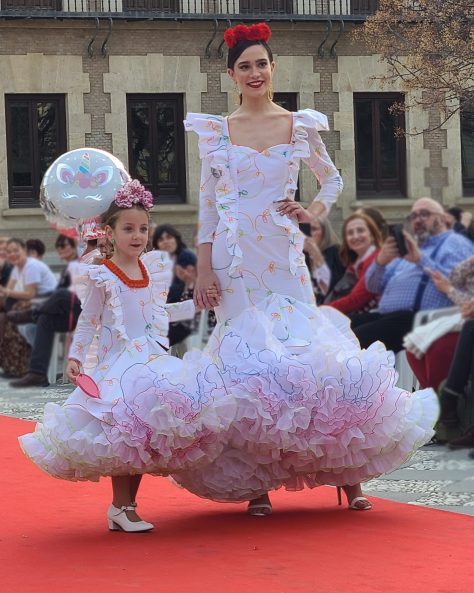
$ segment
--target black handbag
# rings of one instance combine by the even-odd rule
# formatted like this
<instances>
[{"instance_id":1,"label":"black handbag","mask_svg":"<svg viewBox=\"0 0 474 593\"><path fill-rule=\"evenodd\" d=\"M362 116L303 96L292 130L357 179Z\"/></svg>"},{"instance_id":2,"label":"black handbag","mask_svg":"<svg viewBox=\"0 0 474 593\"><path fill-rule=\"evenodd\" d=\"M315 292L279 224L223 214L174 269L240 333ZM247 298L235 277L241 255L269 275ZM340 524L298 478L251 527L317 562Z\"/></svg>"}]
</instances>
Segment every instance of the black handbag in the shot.
<instances>
[{"instance_id":1,"label":"black handbag","mask_svg":"<svg viewBox=\"0 0 474 593\"><path fill-rule=\"evenodd\" d=\"M346 270L344 274L341 279L337 282L333 288L328 294L324 300L324 304L327 305L349 294L357 283L358 279L355 273L351 271Z\"/></svg>"}]
</instances>

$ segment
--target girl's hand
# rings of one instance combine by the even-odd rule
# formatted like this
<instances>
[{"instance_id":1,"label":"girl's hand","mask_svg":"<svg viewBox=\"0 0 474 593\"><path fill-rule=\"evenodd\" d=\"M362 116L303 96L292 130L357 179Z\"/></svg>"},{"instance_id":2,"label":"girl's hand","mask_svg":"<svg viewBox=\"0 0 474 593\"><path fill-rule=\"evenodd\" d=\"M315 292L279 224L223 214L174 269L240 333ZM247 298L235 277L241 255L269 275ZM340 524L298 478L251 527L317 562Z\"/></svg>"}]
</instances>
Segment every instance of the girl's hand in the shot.
<instances>
[{"instance_id":1,"label":"girl's hand","mask_svg":"<svg viewBox=\"0 0 474 593\"><path fill-rule=\"evenodd\" d=\"M197 309L201 310L214 308L220 304L221 290L219 281L215 273L211 270L203 272L199 270L194 291L194 302Z\"/></svg>"},{"instance_id":2,"label":"girl's hand","mask_svg":"<svg viewBox=\"0 0 474 593\"><path fill-rule=\"evenodd\" d=\"M81 370L80 365L78 361L74 359L69 359L68 362L66 370L66 374L68 378L69 381L74 384L76 383L76 378L78 374L80 374Z\"/></svg>"},{"instance_id":3,"label":"girl's hand","mask_svg":"<svg viewBox=\"0 0 474 593\"><path fill-rule=\"evenodd\" d=\"M434 270L425 270L430 275L432 280L436 287L439 291L445 294L452 288L452 284L446 277L439 272Z\"/></svg>"},{"instance_id":4,"label":"girl's hand","mask_svg":"<svg viewBox=\"0 0 474 593\"><path fill-rule=\"evenodd\" d=\"M281 216L286 215L292 218L295 218L299 222L310 223L314 221L314 217L298 202L289 199L285 199L280 202L277 211Z\"/></svg>"}]
</instances>

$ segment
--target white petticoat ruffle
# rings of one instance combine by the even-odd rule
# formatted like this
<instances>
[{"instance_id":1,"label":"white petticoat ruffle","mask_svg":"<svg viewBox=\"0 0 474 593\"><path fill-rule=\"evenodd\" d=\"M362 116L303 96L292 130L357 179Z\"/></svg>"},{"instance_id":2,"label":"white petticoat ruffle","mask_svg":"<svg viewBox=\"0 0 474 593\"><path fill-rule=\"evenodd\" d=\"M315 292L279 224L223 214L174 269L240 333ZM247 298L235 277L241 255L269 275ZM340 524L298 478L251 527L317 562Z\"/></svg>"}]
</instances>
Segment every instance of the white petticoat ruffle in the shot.
<instances>
[{"instance_id":1,"label":"white petticoat ruffle","mask_svg":"<svg viewBox=\"0 0 474 593\"><path fill-rule=\"evenodd\" d=\"M359 483L395 469L431 438L439 410L436 396L431 389L412 394L395 387L394 355L377 342L366 350L361 350L345 316L328 307L315 308L275 294L256 308L245 311L233 321L232 327L218 326L211 339L208 351L214 358L228 390L237 400L237 413L229 431L226 446L216 460L201 468L173 475L174 481L197 495L220 501L249 500L281 485L292 491L324 484L339 486ZM285 345L284 336L292 326Z\"/></svg>"},{"instance_id":2,"label":"white petticoat ruffle","mask_svg":"<svg viewBox=\"0 0 474 593\"><path fill-rule=\"evenodd\" d=\"M236 413L236 400L228 393L216 365L207 357L202 355L188 357L186 362L163 353L157 354L157 346L146 336L134 340L104 364L100 364L91 374L100 387L100 399L89 397L77 387L63 405L48 403L45 407L43 421L37 424L35 432L20 437L20 444L27 457L52 476L69 480L87 480L96 481L102 476L130 475L148 473L162 475L208 464L220 454L226 443L227 433Z\"/></svg>"}]
</instances>

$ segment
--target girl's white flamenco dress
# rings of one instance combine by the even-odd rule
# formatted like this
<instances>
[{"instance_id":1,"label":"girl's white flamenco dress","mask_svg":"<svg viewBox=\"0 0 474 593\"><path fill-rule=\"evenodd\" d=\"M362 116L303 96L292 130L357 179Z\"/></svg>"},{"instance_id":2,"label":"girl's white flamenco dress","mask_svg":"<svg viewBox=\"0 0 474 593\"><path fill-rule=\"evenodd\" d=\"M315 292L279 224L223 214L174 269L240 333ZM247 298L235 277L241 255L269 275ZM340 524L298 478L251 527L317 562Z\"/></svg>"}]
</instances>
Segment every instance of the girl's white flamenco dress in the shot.
<instances>
[{"instance_id":1,"label":"girl's white flamenco dress","mask_svg":"<svg viewBox=\"0 0 474 593\"><path fill-rule=\"evenodd\" d=\"M199 367L192 357L186 363L166 353L168 321L192 318L195 309L191 301L165 306L171 275L171 263L166 253L154 251L143 257L149 278L148 286L131 288L105 265L84 266L83 285L78 292L83 307L69 356L83 362L88 358L88 372L99 386L100 399L91 398L77 387L62 406L50 402L45 406L43 422L37 425L35 432L19 438L22 449L33 462L53 476L70 480L97 480L102 476L124 475L150 473L164 475L190 467L196 468L215 459L224 448L230 424L235 416L235 400L227 393L218 369L207 356L199 354Z\"/></svg>"},{"instance_id":2,"label":"girl's white flamenco dress","mask_svg":"<svg viewBox=\"0 0 474 593\"><path fill-rule=\"evenodd\" d=\"M292 220L277 213L278 200L295 197L300 159L305 161L322 186L317 199L329 206L335 201L343 183L329 157L317 130L328 129L326 116L310 109L293 113L292 141L260 151L232 144L226 118L202 114L188 114L185 127L198 133L202 170L200 193L200 242L212 242L212 264L222 286L222 304L215 309L218 323L204 352L214 361L229 394L237 401L236 416L229 429L226 446L212 463L172 475L175 481L197 495L223 501L249 500L280 486L293 490L325 484L342 486L359 483L395 469L431 438L438 413L438 401L432 389L409 393L395 386L394 356L379 341L366 350L361 350L345 316L330 307L316 307L308 271L302 253L304 237Z\"/></svg>"}]
</instances>

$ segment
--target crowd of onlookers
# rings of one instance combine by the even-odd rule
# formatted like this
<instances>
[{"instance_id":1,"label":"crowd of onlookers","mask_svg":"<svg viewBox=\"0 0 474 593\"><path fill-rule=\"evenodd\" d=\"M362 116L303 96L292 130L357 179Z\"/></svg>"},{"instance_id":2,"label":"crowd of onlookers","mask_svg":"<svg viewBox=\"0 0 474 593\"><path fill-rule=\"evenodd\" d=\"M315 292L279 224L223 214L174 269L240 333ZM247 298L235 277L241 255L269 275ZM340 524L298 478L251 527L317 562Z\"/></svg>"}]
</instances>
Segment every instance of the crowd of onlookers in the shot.
<instances>
[{"instance_id":1,"label":"crowd of onlookers","mask_svg":"<svg viewBox=\"0 0 474 593\"><path fill-rule=\"evenodd\" d=\"M414 203L405 223L405 231L397 230L375 208L361 208L344 220L339 238L327 218L301 227L307 236L304 249L317 303L335 308L349 317L353 331L365 349L378 340L395 353L405 350L408 361L421 387L432 387L440 394L441 412L437 435L439 440L448 440L451 447L474 447L474 426L467 426L463 415L474 409L474 390L471 379L474 375L474 225L470 214L457 208L445 211L439 203L429 198L421 198ZM12 388L48 384L47 375L55 334L73 332L80 312L80 304L75 288L76 264L107 253L107 240L95 235L85 238L85 249L79 257L75 239L59 234L55 245L59 258L66 264L58 278L42 260L46 248L41 241L0 237L0 363L5 377L11 378ZM174 274L168 297L170 303L192 298L197 260L194 247L188 248L178 230L166 223L153 229L149 248L167 251L174 263ZM183 356L189 339L200 321L196 320L171 323L169 336L173 354ZM417 312L438 310L444 313L425 325L415 324ZM212 330L215 319L211 311L206 317L206 333Z\"/></svg>"}]
</instances>

